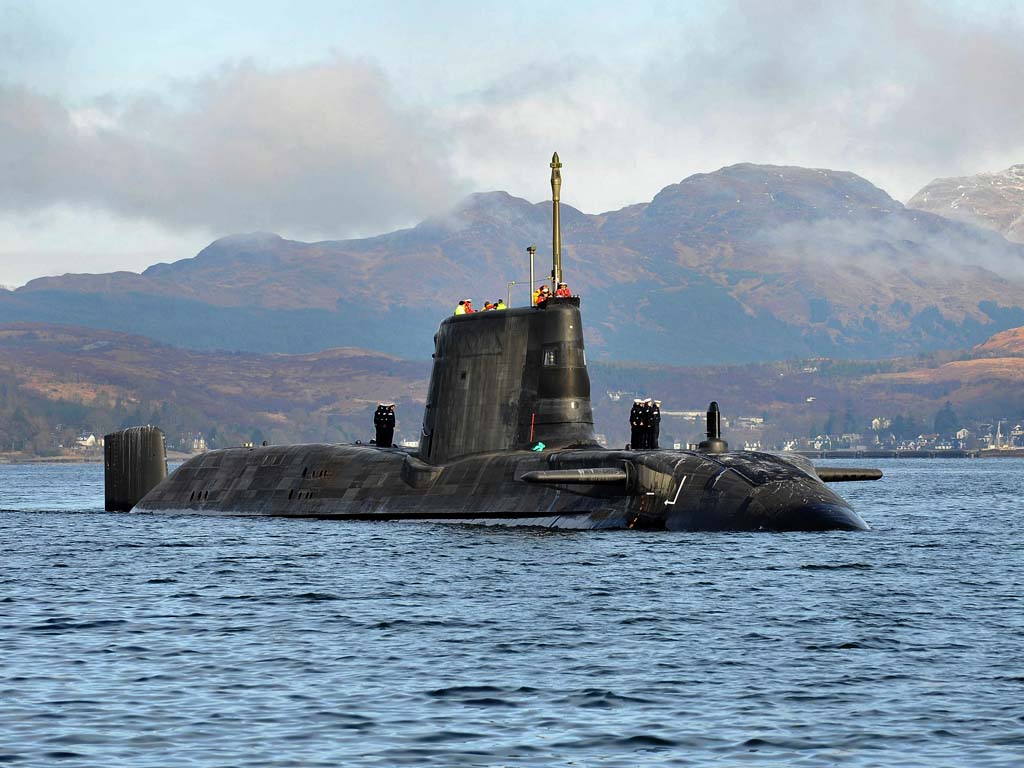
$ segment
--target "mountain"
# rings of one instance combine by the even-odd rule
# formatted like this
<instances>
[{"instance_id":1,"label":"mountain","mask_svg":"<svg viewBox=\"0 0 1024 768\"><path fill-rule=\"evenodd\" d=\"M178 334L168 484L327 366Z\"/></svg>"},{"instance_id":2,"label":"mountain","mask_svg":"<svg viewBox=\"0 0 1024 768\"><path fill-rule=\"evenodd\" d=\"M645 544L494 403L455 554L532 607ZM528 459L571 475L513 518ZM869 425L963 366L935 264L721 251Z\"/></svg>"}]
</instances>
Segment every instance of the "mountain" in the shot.
<instances>
[{"instance_id":1,"label":"mountain","mask_svg":"<svg viewBox=\"0 0 1024 768\"><path fill-rule=\"evenodd\" d=\"M816 356L873 358L971 346L997 331L1024 323L1024 248L984 229L905 207L856 174L826 170L741 164L690 177L659 192L650 202L592 216L562 205L564 274L574 290L583 296L591 359L629 359L675 365L758 361ZM152 266L141 274L71 275L38 279L13 292L0 291L0 320L74 324L137 333L183 347L258 352L312 352L335 346L356 346L408 358L426 358L437 323L466 295L481 301L505 295L508 281L527 279L525 246L550 242L550 203L533 204L500 191L471 195L452 211L408 229L359 240L301 243L263 232L218 239L192 259ZM538 276L546 274L550 257L538 256ZM514 291L513 302L526 303L524 285Z\"/></svg>"},{"instance_id":2,"label":"mountain","mask_svg":"<svg viewBox=\"0 0 1024 768\"><path fill-rule=\"evenodd\" d=\"M981 173L972 176L936 179L924 187L907 203L908 207L931 212L993 230L1000 233L1010 241L1024 244L1024 163L996 173Z\"/></svg>"}]
</instances>

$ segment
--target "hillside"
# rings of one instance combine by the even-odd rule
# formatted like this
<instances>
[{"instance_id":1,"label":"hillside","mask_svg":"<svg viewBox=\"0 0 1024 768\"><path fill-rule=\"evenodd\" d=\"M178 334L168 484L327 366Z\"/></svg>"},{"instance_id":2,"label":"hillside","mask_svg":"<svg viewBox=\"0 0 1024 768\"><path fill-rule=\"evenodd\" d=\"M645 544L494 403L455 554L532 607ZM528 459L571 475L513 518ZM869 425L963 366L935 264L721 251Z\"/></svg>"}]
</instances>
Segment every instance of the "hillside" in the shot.
<instances>
[{"instance_id":1,"label":"hillside","mask_svg":"<svg viewBox=\"0 0 1024 768\"><path fill-rule=\"evenodd\" d=\"M1011 241L1024 244L1024 163L999 172L977 174L972 176L936 179L920 190L908 203L908 207L930 212L973 224L998 232Z\"/></svg>"},{"instance_id":2,"label":"hillside","mask_svg":"<svg viewBox=\"0 0 1024 768\"><path fill-rule=\"evenodd\" d=\"M172 443L183 433L200 432L222 444L236 444L256 438L297 441L348 441L367 438L365 425L379 398L397 401L404 416L416 412L416 419L402 422L403 431L417 437L429 365L356 349L335 349L313 354L292 356L202 352L178 349L142 337L66 326L15 324L0 327L0 450L31 444L37 452L46 447L58 423L73 432L84 429L100 433L131 424L150 423L163 427Z\"/></svg>"},{"instance_id":3,"label":"hillside","mask_svg":"<svg viewBox=\"0 0 1024 768\"><path fill-rule=\"evenodd\" d=\"M200 431L216 445L231 445L250 440L284 442L364 440L370 438L373 407L380 398L398 402L399 438L417 438L430 365L352 349L337 349L309 355L269 355L184 351L137 336L70 327L21 324L0 327L0 452L12 448L43 454L83 430L100 433L123 426L145 423L161 425L173 446L184 435ZM1024 327L998 335L973 350L927 358L856 362L824 359L726 366L686 367L590 362L596 428L614 446L627 441L628 409L634 394L662 398L665 413L702 410L712 398L721 402L727 419L743 416L765 418L764 440L820 433L826 423L840 419L853 431L862 430L873 417L907 414L927 423L948 399L962 413L1024 420ZM666 415L663 432L668 440L697 441L702 424Z\"/></svg>"},{"instance_id":4,"label":"hillside","mask_svg":"<svg viewBox=\"0 0 1024 768\"><path fill-rule=\"evenodd\" d=\"M996 334L972 350L972 357L1024 357L1024 327L1010 329Z\"/></svg>"},{"instance_id":5,"label":"hillside","mask_svg":"<svg viewBox=\"0 0 1024 768\"><path fill-rule=\"evenodd\" d=\"M742 164L688 178L659 192L650 202L591 216L563 204L564 265L567 278L584 299L592 359L643 361L677 365L758 361L815 356L870 358L971 346L1002 329L1024 324L1024 248L986 230L905 207L862 178L847 172ZM408 229L360 240L301 243L262 233L221 238L190 259L152 266L141 274L71 275L38 279L15 291L0 291L0 321L63 323L140 333L183 348L305 353L340 346L357 346L409 358L426 358L438 322L465 294L479 301L505 295L507 280L526 278L525 245L539 245L538 274L546 272L551 207L495 192L472 195L451 212ZM521 286L512 301L526 302Z\"/></svg>"}]
</instances>

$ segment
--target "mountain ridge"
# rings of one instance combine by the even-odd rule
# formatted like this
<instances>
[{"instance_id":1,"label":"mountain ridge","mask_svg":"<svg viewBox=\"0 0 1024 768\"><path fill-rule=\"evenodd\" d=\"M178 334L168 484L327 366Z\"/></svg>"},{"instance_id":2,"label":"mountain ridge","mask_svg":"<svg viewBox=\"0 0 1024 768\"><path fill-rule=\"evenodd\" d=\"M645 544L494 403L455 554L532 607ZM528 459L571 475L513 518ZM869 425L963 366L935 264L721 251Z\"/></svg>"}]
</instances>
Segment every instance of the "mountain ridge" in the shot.
<instances>
[{"instance_id":1,"label":"mountain ridge","mask_svg":"<svg viewBox=\"0 0 1024 768\"><path fill-rule=\"evenodd\" d=\"M562 204L564 274L584 299L591 353L599 359L630 358L674 364L752 361L814 356L880 357L970 346L1005 328L1024 324L1024 248L989 231L903 206L868 181L850 172L745 163L691 176L658 192L651 201L593 215ZM141 333L182 346L262 352L304 352L331 346L358 346L406 357L426 357L435 326L464 295L482 301L506 296L508 281L517 281L513 303L525 303L526 245L536 244L543 255L550 240L550 203L532 203L500 191L472 194L450 211L405 229L361 239L304 243L264 232L220 237L192 258L152 266L143 272L40 278L0 297L0 321L67 322ZM547 274L549 257L538 257L537 277Z\"/></svg>"}]
</instances>

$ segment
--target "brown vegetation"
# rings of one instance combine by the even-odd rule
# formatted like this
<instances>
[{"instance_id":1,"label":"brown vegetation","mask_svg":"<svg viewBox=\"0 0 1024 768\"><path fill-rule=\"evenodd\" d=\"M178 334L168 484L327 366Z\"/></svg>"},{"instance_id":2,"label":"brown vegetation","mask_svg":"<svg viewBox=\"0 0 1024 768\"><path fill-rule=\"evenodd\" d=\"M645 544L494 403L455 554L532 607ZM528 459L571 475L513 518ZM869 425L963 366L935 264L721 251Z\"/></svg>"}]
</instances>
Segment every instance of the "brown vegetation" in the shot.
<instances>
[{"instance_id":1,"label":"brown vegetation","mask_svg":"<svg viewBox=\"0 0 1024 768\"><path fill-rule=\"evenodd\" d=\"M213 445L238 444L248 440L341 442L369 438L372 410L380 399L399 403L399 436L417 437L430 366L356 349L336 349L308 355L263 355L186 351L136 336L61 326L19 324L0 326L0 451L15 449L37 454L55 453L59 444L71 445L80 429L100 434L123 426L153 422L164 429L172 446L177 435L201 431ZM665 411L700 410L712 399L720 401L727 417L754 416L767 418L766 435L775 440L820 431L826 423L852 424L859 431L874 417L907 414L927 423L948 399L962 413L1024 415L1024 357L945 357L864 361L811 360L737 366L683 367L591 362L596 425L612 445L625 442L628 407L634 393L661 397ZM976 349L974 355L1012 348L1009 339L1024 338L1024 328L998 335ZM700 424L686 426L667 418L665 436L688 443L699 437ZM608 393L626 393L616 402Z\"/></svg>"}]
</instances>

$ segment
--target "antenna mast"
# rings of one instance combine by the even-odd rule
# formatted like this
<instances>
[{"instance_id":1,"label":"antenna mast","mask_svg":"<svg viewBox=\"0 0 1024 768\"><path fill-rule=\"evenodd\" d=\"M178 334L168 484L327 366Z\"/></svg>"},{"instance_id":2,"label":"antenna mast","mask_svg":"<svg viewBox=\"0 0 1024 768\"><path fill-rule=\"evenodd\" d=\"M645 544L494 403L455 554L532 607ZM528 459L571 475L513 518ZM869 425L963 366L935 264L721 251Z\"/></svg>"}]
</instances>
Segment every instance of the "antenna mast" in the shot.
<instances>
[{"instance_id":1,"label":"antenna mast","mask_svg":"<svg viewBox=\"0 0 1024 768\"><path fill-rule=\"evenodd\" d=\"M550 167L552 169L551 176L553 215L552 250L553 262L552 277L556 288L562 281L560 222L560 197L561 179L560 170L562 166L556 151L553 155Z\"/></svg>"}]
</instances>

